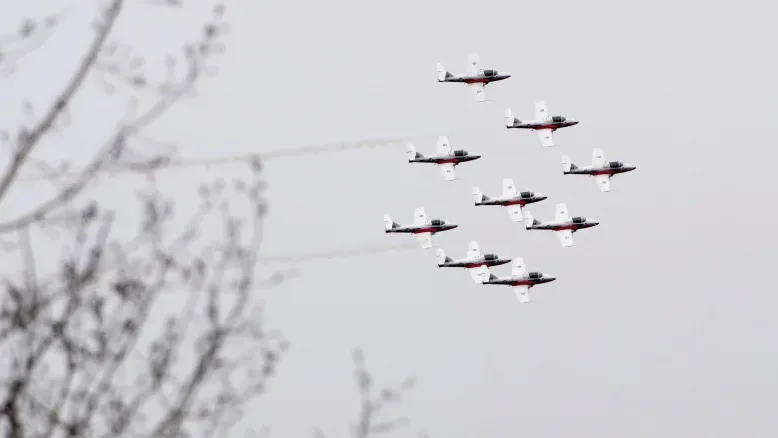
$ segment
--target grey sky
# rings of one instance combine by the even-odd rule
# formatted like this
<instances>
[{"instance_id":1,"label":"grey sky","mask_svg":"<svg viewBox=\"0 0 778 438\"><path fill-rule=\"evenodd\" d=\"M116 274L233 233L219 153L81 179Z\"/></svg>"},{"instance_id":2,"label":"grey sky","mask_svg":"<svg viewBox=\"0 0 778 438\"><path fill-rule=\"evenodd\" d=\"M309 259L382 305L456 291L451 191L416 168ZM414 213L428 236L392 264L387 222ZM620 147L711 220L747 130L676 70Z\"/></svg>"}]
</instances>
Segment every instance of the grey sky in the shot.
<instances>
[{"instance_id":1,"label":"grey sky","mask_svg":"<svg viewBox=\"0 0 778 438\"><path fill-rule=\"evenodd\" d=\"M646 2L639 4L610 0L513 3L504 0L481 3L400 1L389 4L343 0L312 5L278 2L260 5L232 5L233 31L219 77L201 88L200 98L169 117L159 131L180 143L183 156L217 156L366 138L413 135L419 152L432 151L437 135L450 135L451 145L483 154L483 159L457 167L459 180L448 184L432 166L406 164L404 145L272 161L266 166L271 210L265 254L292 254L416 242L409 236L383 234L382 213L408 223L414 207L424 206L428 214L462 224L435 239L451 256L464 257L468 240L476 239L484 251L524 258L529 268L557 275L557 282L533 288L533 304L520 305L509 288L476 286L464 271L436 268L433 249L300 264L301 276L267 293L269 323L283 330L293 346L269 392L250 411L249 422L270 425L277 436L306 436L314 425L341 436L357 408L353 389L350 348L363 345L371 368L382 382L415 375L421 383L400 409L413 420L412 427L437 437L508 436L685 437L776 436L778 396L775 296L769 275L776 238L761 222L775 216L776 155L769 126L776 111L774 6L768 2ZM596 217L602 225L575 234L576 247L563 249L552 233L526 231L498 207L472 207L471 188L476 184L487 194L499 194L503 177L513 177L520 188L544 193L550 198L529 208L539 220L552 218L555 202L566 202L572 214ZM483 65L510 71L513 78L486 87L488 103L475 103L464 86L436 83L435 62L460 73L470 52L479 52ZM518 118L533 116L533 101L543 99L552 113L576 117L581 124L557 132L557 149L543 149L534 133L504 129L503 110L510 106ZM613 178L613 193L600 193L591 178L561 175L560 157L564 152L577 164L590 164L592 147L603 147L608 158L637 164L638 170ZM159 178L185 207L201 179L233 174L234 166L169 171ZM119 177L94 192L118 201L115 190L131 191Z\"/></svg>"}]
</instances>

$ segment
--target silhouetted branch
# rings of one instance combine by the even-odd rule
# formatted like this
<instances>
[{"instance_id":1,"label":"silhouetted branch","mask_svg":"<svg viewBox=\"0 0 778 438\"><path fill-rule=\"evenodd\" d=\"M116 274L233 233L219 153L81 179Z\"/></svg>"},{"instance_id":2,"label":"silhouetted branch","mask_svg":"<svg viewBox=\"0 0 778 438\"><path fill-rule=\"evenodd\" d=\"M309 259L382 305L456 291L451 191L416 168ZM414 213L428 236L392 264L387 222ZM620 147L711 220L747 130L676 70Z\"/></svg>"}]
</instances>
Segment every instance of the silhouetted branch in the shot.
<instances>
[{"instance_id":1,"label":"silhouetted branch","mask_svg":"<svg viewBox=\"0 0 778 438\"><path fill-rule=\"evenodd\" d=\"M26 18L22 20L16 32L4 35L0 35L0 78L6 78L16 72L19 62L25 57L39 48L51 37L53 36L57 26L61 23L66 14L62 13L50 15L40 19Z\"/></svg>"},{"instance_id":2,"label":"silhouetted branch","mask_svg":"<svg viewBox=\"0 0 778 438\"><path fill-rule=\"evenodd\" d=\"M0 424L10 436L122 436L140 433L145 436L164 437L197 432L206 437L227 431L241 417L241 406L264 392L287 345L281 334L264 329L256 294L262 279L257 276L256 254L262 238L263 182L257 178L232 190L219 183L203 191L202 205L182 229L174 218L174 204L153 189L140 197L145 216L137 236L124 242L112 238L114 215L93 204L83 207L78 218L60 226L71 236L61 267L54 280L39 284L27 275L23 286L5 280L0 311L0 344L9 354L9 375L0 387ZM204 245L200 235L207 222L217 219L223 224L223 237ZM35 265L34 254L25 234L20 232L19 245L25 266ZM242 217L232 213L232 206L239 202L249 206L254 216Z\"/></svg>"},{"instance_id":3,"label":"silhouetted branch","mask_svg":"<svg viewBox=\"0 0 778 438\"><path fill-rule=\"evenodd\" d=\"M55 196L37 205L30 207L29 211L17 217L0 222L0 235L32 223L45 220L53 211L74 199L99 171L109 165L120 166L132 143L140 138L144 130L183 98L193 91L195 84L210 67L207 62L214 55L223 52L223 46L219 38L228 30L223 22L224 5L217 5L214 9L212 19L204 25L203 32L195 41L184 46L183 55L185 70L182 74L176 71L176 57L170 56L166 60L169 71L168 78L153 84L140 69L143 65L143 57L132 52L128 45L117 42L107 42L113 24L121 12L124 0L113 0L104 12L104 16L89 50L69 82L39 122L30 129L21 128L14 137L8 136L14 150L9 167L0 179L0 203L13 185L22 167L30 162L30 155L43 137L51 133L56 119L64 113L69 103L82 87L87 76L93 71L106 73L129 69L133 71L129 81L135 92L139 89L152 90L157 97L150 106L137 116L138 98L133 96L128 107L128 115L121 121L113 134L98 148L90 161L70 182L64 183ZM167 152L126 166L137 171L144 171L165 162ZM49 166L47 170L51 181L57 180L54 168L62 166ZM41 164L36 160L33 164L40 169ZM103 85L108 84L107 80L102 76ZM127 78L119 74L122 79L127 83Z\"/></svg>"}]
</instances>

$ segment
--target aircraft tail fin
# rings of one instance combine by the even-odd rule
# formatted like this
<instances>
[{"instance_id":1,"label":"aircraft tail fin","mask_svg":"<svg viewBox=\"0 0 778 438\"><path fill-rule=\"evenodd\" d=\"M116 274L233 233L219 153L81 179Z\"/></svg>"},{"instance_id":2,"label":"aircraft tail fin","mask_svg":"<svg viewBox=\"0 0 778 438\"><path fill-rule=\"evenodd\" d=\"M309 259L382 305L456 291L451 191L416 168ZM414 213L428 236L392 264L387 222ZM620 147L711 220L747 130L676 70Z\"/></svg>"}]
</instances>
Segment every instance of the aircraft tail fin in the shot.
<instances>
[{"instance_id":1,"label":"aircraft tail fin","mask_svg":"<svg viewBox=\"0 0 778 438\"><path fill-rule=\"evenodd\" d=\"M563 157L562 155L562 167L563 173L567 173L573 170L579 168L574 164L573 164L568 156L564 155Z\"/></svg>"},{"instance_id":2,"label":"aircraft tail fin","mask_svg":"<svg viewBox=\"0 0 778 438\"><path fill-rule=\"evenodd\" d=\"M442 63L437 63L436 70L437 68L437 74L438 80L439 82L443 82L447 79L451 77L453 77L453 75L446 70Z\"/></svg>"},{"instance_id":3,"label":"aircraft tail fin","mask_svg":"<svg viewBox=\"0 0 778 438\"><path fill-rule=\"evenodd\" d=\"M488 197L484 195L478 187L473 187L473 194L474 200L476 204L477 205L482 202L489 199Z\"/></svg>"},{"instance_id":4,"label":"aircraft tail fin","mask_svg":"<svg viewBox=\"0 0 778 438\"><path fill-rule=\"evenodd\" d=\"M399 226L400 225L395 222L394 222L390 216L391 215L385 214L384 213L384 218L385 230L390 230Z\"/></svg>"},{"instance_id":5,"label":"aircraft tail fin","mask_svg":"<svg viewBox=\"0 0 778 438\"><path fill-rule=\"evenodd\" d=\"M506 108L504 114L505 119L506 127L513 127L515 124L520 123L520 120L515 117L511 109L510 108Z\"/></svg>"},{"instance_id":6,"label":"aircraft tail fin","mask_svg":"<svg viewBox=\"0 0 778 438\"><path fill-rule=\"evenodd\" d=\"M412 162L417 159L423 157L422 153L417 152L414 145L412 144L408 144L407 147L407 153L406 151L407 157L409 162Z\"/></svg>"},{"instance_id":7,"label":"aircraft tail fin","mask_svg":"<svg viewBox=\"0 0 778 438\"><path fill-rule=\"evenodd\" d=\"M449 257L447 256L442 248L438 247L436 247L436 257L438 266L441 266L447 262L449 262L454 261Z\"/></svg>"},{"instance_id":8,"label":"aircraft tail fin","mask_svg":"<svg viewBox=\"0 0 778 438\"><path fill-rule=\"evenodd\" d=\"M524 211L524 216L525 228L527 228L540 224L540 223L541 222L534 218L530 211L526 211L525 213Z\"/></svg>"}]
</instances>

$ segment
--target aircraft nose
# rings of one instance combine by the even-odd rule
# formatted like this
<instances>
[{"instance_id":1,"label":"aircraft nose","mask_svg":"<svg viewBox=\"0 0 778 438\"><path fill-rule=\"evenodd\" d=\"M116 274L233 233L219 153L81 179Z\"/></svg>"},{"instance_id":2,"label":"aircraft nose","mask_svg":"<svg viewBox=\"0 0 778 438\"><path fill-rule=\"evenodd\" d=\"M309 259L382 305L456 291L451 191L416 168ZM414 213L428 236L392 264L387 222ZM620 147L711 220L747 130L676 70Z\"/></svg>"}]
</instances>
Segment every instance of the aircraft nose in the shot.
<instances>
[{"instance_id":1,"label":"aircraft nose","mask_svg":"<svg viewBox=\"0 0 778 438\"><path fill-rule=\"evenodd\" d=\"M544 200L548 198L547 196L540 193L536 193L535 195L537 199Z\"/></svg>"},{"instance_id":2,"label":"aircraft nose","mask_svg":"<svg viewBox=\"0 0 778 438\"><path fill-rule=\"evenodd\" d=\"M551 282L556 280L556 277L551 275L546 274L545 273L544 278L546 278L548 282Z\"/></svg>"}]
</instances>

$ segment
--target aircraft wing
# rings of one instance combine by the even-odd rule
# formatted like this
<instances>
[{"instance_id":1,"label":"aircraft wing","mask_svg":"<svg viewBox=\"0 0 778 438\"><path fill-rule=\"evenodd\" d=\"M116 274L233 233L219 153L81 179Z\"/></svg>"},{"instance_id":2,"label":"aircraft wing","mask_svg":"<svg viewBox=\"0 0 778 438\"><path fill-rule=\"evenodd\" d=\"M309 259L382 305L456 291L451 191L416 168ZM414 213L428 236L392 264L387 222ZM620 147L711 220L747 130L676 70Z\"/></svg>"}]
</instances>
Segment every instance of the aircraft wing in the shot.
<instances>
[{"instance_id":1,"label":"aircraft wing","mask_svg":"<svg viewBox=\"0 0 778 438\"><path fill-rule=\"evenodd\" d=\"M555 231L559 240L563 247L571 247L574 243L573 238L572 231L568 229L565 230Z\"/></svg>"},{"instance_id":2,"label":"aircraft wing","mask_svg":"<svg viewBox=\"0 0 778 438\"><path fill-rule=\"evenodd\" d=\"M535 104L535 115L536 121L542 121L547 120L551 118L548 114L548 110L545 101L536 101Z\"/></svg>"},{"instance_id":3,"label":"aircraft wing","mask_svg":"<svg viewBox=\"0 0 778 438\"><path fill-rule=\"evenodd\" d=\"M520 277L526 275L527 271L526 266L522 257L516 257L512 262L512 268L511 272L512 276Z\"/></svg>"},{"instance_id":4,"label":"aircraft wing","mask_svg":"<svg viewBox=\"0 0 778 438\"><path fill-rule=\"evenodd\" d=\"M445 155L450 154L451 148L448 136L439 136L436 145L436 151L438 155Z\"/></svg>"},{"instance_id":5,"label":"aircraft wing","mask_svg":"<svg viewBox=\"0 0 778 438\"><path fill-rule=\"evenodd\" d=\"M508 205L507 208L509 215L512 220L516 222L520 222L524 220L523 215L522 206L520 205Z\"/></svg>"},{"instance_id":6,"label":"aircraft wing","mask_svg":"<svg viewBox=\"0 0 778 438\"><path fill-rule=\"evenodd\" d=\"M442 163L437 165L440 169L443 176L446 181L451 181L456 179L454 163Z\"/></svg>"},{"instance_id":7,"label":"aircraft wing","mask_svg":"<svg viewBox=\"0 0 778 438\"><path fill-rule=\"evenodd\" d=\"M553 129L540 129L536 131L541 142L544 147L550 147L554 146L553 139Z\"/></svg>"},{"instance_id":8,"label":"aircraft wing","mask_svg":"<svg viewBox=\"0 0 778 438\"><path fill-rule=\"evenodd\" d=\"M525 285L520 285L518 286L513 286L514 292L519 301L519 302L526 303L530 302L529 286Z\"/></svg>"},{"instance_id":9,"label":"aircraft wing","mask_svg":"<svg viewBox=\"0 0 778 438\"><path fill-rule=\"evenodd\" d=\"M595 148L592 152L592 165L596 168L600 168L604 167L607 162L604 154L604 150L600 148Z\"/></svg>"},{"instance_id":10,"label":"aircraft wing","mask_svg":"<svg viewBox=\"0 0 778 438\"><path fill-rule=\"evenodd\" d=\"M479 102L485 102L485 83L478 83L471 83L467 85L473 95L474 99Z\"/></svg>"},{"instance_id":11,"label":"aircraft wing","mask_svg":"<svg viewBox=\"0 0 778 438\"><path fill-rule=\"evenodd\" d=\"M594 175L595 181L596 181L598 186L602 192L609 192L611 189L610 180L611 182L611 176L606 174Z\"/></svg>"},{"instance_id":12,"label":"aircraft wing","mask_svg":"<svg viewBox=\"0 0 778 438\"><path fill-rule=\"evenodd\" d=\"M467 74L471 75L475 75L483 73L483 68L481 67L480 56L477 54L473 53L468 56Z\"/></svg>"},{"instance_id":13,"label":"aircraft wing","mask_svg":"<svg viewBox=\"0 0 778 438\"><path fill-rule=\"evenodd\" d=\"M432 247L432 235L429 231L424 233L417 233L415 234L422 248L425 249Z\"/></svg>"},{"instance_id":14,"label":"aircraft wing","mask_svg":"<svg viewBox=\"0 0 778 438\"><path fill-rule=\"evenodd\" d=\"M472 268L468 269L472 278L475 283L482 283L488 279L490 275L489 269L485 266L481 266L477 268Z\"/></svg>"},{"instance_id":15,"label":"aircraft wing","mask_svg":"<svg viewBox=\"0 0 778 438\"><path fill-rule=\"evenodd\" d=\"M506 179L503 179L503 196L507 197L515 195L517 192L517 190L514 182L513 179L508 178L504 178Z\"/></svg>"},{"instance_id":16,"label":"aircraft wing","mask_svg":"<svg viewBox=\"0 0 778 438\"><path fill-rule=\"evenodd\" d=\"M478 241L470 241L468 245L467 258L470 259L475 259L481 257L481 254L479 246L477 242Z\"/></svg>"},{"instance_id":17,"label":"aircraft wing","mask_svg":"<svg viewBox=\"0 0 778 438\"><path fill-rule=\"evenodd\" d=\"M426 223L427 221L427 216L423 207L418 207L414 209L414 224L417 225L421 225Z\"/></svg>"},{"instance_id":18,"label":"aircraft wing","mask_svg":"<svg viewBox=\"0 0 778 438\"><path fill-rule=\"evenodd\" d=\"M562 222L569 221L570 219L569 213L565 203L557 203L556 205L555 222Z\"/></svg>"}]
</instances>

